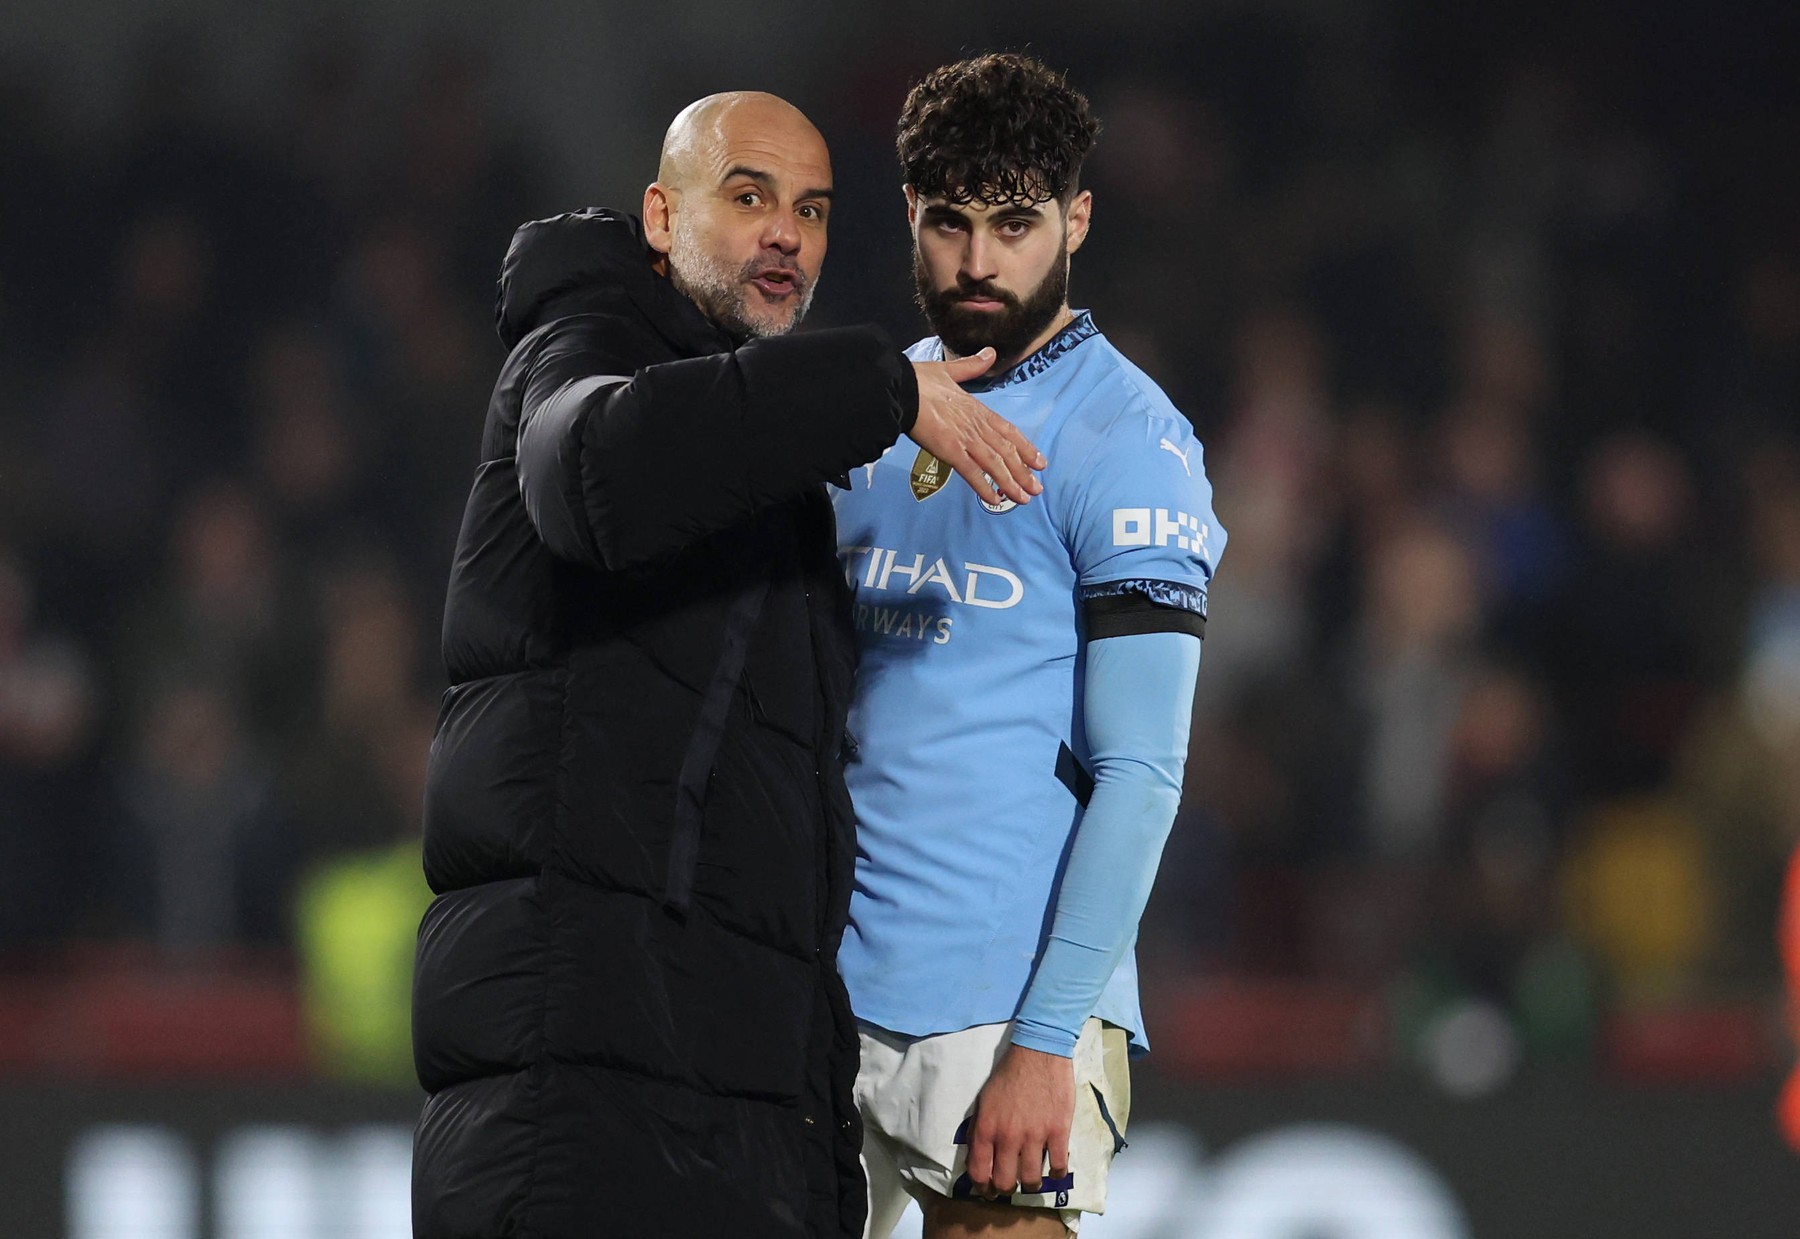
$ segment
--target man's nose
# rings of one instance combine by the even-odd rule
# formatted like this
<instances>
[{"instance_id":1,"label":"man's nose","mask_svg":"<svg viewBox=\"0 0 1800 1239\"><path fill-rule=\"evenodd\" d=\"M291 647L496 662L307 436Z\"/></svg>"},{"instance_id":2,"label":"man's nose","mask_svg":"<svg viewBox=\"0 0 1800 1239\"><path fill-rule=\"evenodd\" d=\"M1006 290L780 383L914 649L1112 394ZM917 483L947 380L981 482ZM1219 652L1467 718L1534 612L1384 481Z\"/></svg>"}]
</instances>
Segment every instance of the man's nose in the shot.
<instances>
[{"instance_id":1,"label":"man's nose","mask_svg":"<svg viewBox=\"0 0 1800 1239\"><path fill-rule=\"evenodd\" d=\"M970 237L961 266L961 273L971 282L985 281L999 274L994 263L994 249L979 235Z\"/></svg>"},{"instance_id":2,"label":"man's nose","mask_svg":"<svg viewBox=\"0 0 1800 1239\"><path fill-rule=\"evenodd\" d=\"M764 247L773 248L787 255L795 254L801 247L801 232L797 222L790 211L774 211L770 216L762 233L761 242Z\"/></svg>"}]
</instances>

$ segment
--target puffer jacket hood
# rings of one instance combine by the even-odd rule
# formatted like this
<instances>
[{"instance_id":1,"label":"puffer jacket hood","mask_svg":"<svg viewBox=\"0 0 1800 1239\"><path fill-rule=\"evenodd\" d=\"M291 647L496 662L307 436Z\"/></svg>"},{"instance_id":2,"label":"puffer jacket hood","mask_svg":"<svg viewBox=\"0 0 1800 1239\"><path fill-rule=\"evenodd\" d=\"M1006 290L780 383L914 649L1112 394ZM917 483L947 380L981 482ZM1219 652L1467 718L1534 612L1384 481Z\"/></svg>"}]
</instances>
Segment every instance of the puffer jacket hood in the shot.
<instances>
[{"instance_id":1,"label":"puffer jacket hood","mask_svg":"<svg viewBox=\"0 0 1800 1239\"><path fill-rule=\"evenodd\" d=\"M607 208L587 208L527 223L516 230L501 267L496 307L496 326L503 345L510 350L537 326L554 318L572 296L626 297L667 335L673 329L677 337L669 342L686 351L706 351L724 346L716 338L717 329L651 265L660 256L646 244L640 219Z\"/></svg>"}]
</instances>

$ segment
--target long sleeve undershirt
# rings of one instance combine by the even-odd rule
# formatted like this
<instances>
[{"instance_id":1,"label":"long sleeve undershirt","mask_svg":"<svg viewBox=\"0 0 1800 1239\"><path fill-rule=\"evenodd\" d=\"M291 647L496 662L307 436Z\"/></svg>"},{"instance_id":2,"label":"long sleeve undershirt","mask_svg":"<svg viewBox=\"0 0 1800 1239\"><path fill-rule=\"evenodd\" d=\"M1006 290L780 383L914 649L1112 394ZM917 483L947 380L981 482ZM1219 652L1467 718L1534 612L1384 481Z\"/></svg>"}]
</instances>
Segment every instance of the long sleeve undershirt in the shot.
<instances>
[{"instance_id":1,"label":"long sleeve undershirt","mask_svg":"<svg viewBox=\"0 0 1800 1239\"><path fill-rule=\"evenodd\" d=\"M1082 1026L1093 1012L1110 977L1133 942L1179 802L1201 646L1199 637L1181 632L1151 632L1090 641L1085 654L1084 722L1095 784L1076 834L1056 903L1050 935L1013 1027L1011 1040L1018 1045L1066 1057L1072 1056Z\"/></svg>"}]
</instances>

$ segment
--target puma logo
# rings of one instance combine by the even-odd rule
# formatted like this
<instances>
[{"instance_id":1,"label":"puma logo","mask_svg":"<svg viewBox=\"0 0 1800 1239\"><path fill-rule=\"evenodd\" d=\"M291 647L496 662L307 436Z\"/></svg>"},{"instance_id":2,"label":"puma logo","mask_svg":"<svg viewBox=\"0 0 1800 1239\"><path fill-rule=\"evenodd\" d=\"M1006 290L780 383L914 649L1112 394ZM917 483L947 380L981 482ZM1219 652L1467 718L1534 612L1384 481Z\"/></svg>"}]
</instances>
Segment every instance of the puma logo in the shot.
<instances>
[{"instance_id":1,"label":"puma logo","mask_svg":"<svg viewBox=\"0 0 1800 1239\"><path fill-rule=\"evenodd\" d=\"M1189 461L1189 451L1184 451L1178 448L1167 438L1162 438L1159 443L1159 447L1170 452L1178 457L1183 465L1184 471L1191 478L1191 469Z\"/></svg>"}]
</instances>

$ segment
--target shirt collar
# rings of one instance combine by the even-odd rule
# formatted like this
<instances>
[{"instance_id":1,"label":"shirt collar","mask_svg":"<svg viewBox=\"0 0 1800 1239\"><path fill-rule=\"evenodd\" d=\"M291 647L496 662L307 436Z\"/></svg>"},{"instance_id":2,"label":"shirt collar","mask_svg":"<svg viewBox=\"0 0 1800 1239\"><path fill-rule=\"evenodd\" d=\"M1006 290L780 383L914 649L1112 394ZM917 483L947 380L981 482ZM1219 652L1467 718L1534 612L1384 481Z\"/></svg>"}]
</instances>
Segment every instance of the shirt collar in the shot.
<instances>
[{"instance_id":1,"label":"shirt collar","mask_svg":"<svg viewBox=\"0 0 1800 1239\"><path fill-rule=\"evenodd\" d=\"M1042 372L1062 356L1087 339L1098 334L1090 310L1075 311L1072 321L1042 346L1006 371L996 376L984 378L965 387L972 393L990 392L1022 382ZM942 355L941 341L938 349Z\"/></svg>"}]
</instances>

